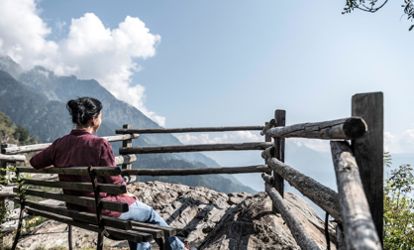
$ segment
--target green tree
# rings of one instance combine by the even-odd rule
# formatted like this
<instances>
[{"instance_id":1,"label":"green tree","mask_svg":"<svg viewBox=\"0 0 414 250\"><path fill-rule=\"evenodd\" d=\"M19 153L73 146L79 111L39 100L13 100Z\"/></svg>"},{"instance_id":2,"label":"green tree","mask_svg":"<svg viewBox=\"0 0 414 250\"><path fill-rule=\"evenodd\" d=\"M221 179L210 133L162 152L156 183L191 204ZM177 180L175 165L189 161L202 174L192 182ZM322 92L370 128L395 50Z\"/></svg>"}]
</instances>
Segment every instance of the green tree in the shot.
<instances>
[{"instance_id":1,"label":"green tree","mask_svg":"<svg viewBox=\"0 0 414 250\"><path fill-rule=\"evenodd\" d=\"M356 9L361 10L367 12L374 13L381 9L381 8L385 6L388 1L389 0L380 0L382 1L374 0L346 0L346 3L344 9L343 14L347 13L351 13L352 11ZM414 7L413 0L403 0L403 4L401 6L403 9L404 13L406 16L408 21L414 21ZM411 25L409 29L411 31L414 27L414 25Z\"/></svg>"},{"instance_id":2,"label":"green tree","mask_svg":"<svg viewBox=\"0 0 414 250\"><path fill-rule=\"evenodd\" d=\"M404 164L395 169L391 170L389 176L386 181L384 191L384 249L393 249L410 250L414 249L414 174L413 167L408 164ZM391 168L390 158L384 157L387 167Z\"/></svg>"}]
</instances>

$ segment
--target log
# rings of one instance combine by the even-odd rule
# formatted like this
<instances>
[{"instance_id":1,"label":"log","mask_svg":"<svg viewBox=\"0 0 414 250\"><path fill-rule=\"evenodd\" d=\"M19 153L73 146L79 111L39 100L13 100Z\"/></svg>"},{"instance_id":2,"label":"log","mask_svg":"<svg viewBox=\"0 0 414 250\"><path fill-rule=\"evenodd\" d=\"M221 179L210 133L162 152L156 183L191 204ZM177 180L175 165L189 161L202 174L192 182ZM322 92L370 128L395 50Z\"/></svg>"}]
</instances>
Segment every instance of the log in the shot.
<instances>
[{"instance_id":1,"label":"log","mask_svg":"<svg viewBox=\"0 0 414 250\"><path fill-rule=\"evenodd\" d=\"M349 117L351 118L346 118L329 121L310 123L305 123L292 125L284 127L277 127L267 130L266 134L273 137L278 138L300 137L304 138L325 139L354 139L363 136L367 132L368 128L366 122L362 118L358 117Z\"/></svg>"},{"instance_id":2,"label":"log","mask_svg":"<svg viewBox=\"0 0 414 250\"><path fill-rule=\"evenodd\" d=\"M274 138L274 152L273 152L275 159L276 157L279 161L284 162L285 154L285 139L280 137L278 138ZM275 126L279 128L281 128L285 126L286 116L286 111L284 110L276 110L275 113L274 117L275 121ZM274 187L278 190L282 197L284 197L284 180L281 175L276 172L273 173L274 181Z\"/></svg>"},{"instance_id":3,"label":"log","mask_svg":"<svg viewBox=\"0 0 414 250\"><path fill-rule=\"evenodd\" d=\"M210 151L230 151L253 150L262 150L272 145L272 143L264 142L255 142L251 143L243 143L221 144L206 144L186 145L164 146L148 147L144 147L122 148L119 150L120 154L137 154L160 153L172 153L187 152Z\"/></svg>"},{"instance_id":4,"label":"log","mask_svg":"<svg viewBox=\"0 0 414 250\"><path fill-rule=\"evenodd\" d=\"M320 249L316 242L309 236L304 227L300 222L296 220L296 216L295 214L281 196L277 190L270 185L266 183L265 185L265 189L267 193L271 199L276 209L281 215L299 246L303 249Z\"/></svg>"},{"instance_id":5,"label":"log","mask_svg":"<svg viewBox=\"0 0 414 250\"><path fill-rule=\"evenodd\" d=\"M136 161L137 160L137 156L134 154L131 154L127 155L123 155L117 156L115 157L115 161L116 165L122 165L126 164L129 165L131 163ZM122 169L125 169L123 166Z\"/></svg>"},{"instance_id":6,"label":"log","mask_svg":"<svg viewBox=\"0 0 414 250\"><path fill-rule=\"evenodd\" d=\"M368 204L361 181L357 164L350 147L346 141L331 141L331 146L333 162L334 163L337 182L341 215L343 224L343 230L347 249L382 249L380 241L375 227L372 218Z\"/></svg>"},{"instance_id":7,"label":"log","mask_svg":"<svg viewBox=\"0 0 414 250\"><path fill-rule=\"evenodd\" d=\"M47 181L31 179L27 179L23 178L24 184L28 185L37 186L41 186L57 188L61 188L67 190L79 191L88 192L93 192L93 188L91 182L75 182L53 181ZM99 192L105 192L109 194L114 195L126 193L126 185L122 185L108 184L100 183L97 185Z\"/></svg>"},{"instance_id":8,"label":"log","mask_svg":"<svg viewBox=\"0 0 414 250\"><path fill-rule=\"evenodd\" d=\"M365 135L352 141L352 148L359 167L359 172L370 209L377 231L379 237L382 243L383 231L383 217L384 211L383 202L384 198L383 185L384 181L383 170L383 150L384 141L383 137L384 131L384 115L383 92L377 92L375 93L369 93L357 94L352 97L352 115L361 117L368 123L369 131Z\"/></svg>"},{"instance_id":9,"label":"log","mask_svg":"<svg viewBox=\"0 0 414 250\"><path fill-rule=\"evenodd\" d=\"M0 154L0 160L2 160L8 162L22 162L26 161L26 157L23 155L10 155Z\"/></svg>"},{"instance_id":10,"label":"log","mask_svg":"<svg viewBox=\"0 0 414 250\"><path fill-rule=\"evenodd\" d=\"M122 147L124 148L128 148L133 146L132 141L132 139L128 139L130 140L124 140L122 143ZM132 168L132 164L129 162L127 163L123 163L122 165L122 169L130 169ZM129 124L124 124L123 127L123 129L128 129L130 128Z\"/></svg>"},{"instance_id":11,"label":"log","mask_svg":"<svg viewBox=\"0 0 414 250\"><path fill-rule=\"evenodd\" d=\"M31 167L17 167L17 170L22 173L29 173L50 174L55 174L74 175L78 175L89 176L88 169L88 167L72 167L62 168L50 167L42 169L35 169ZM118 175L121 173L121 169L117 167L116 168L112 167L91 167L92 171L95 171L96 175L101 176L111 176Z\"/></svg>"},{"instance_id":12,"label":"log","mask_svg":"<svg viewBox=\"0 0 414 250\"><path fill-rule=\"evenodd\" d=\"M337 220L341 220L339 209L338 194L331 189L321 184L317 181L305 175L288 165L280 161L275 158L272 158L267 161L269 167L274 171L283 177L290 185L294 187L320 207L329 213L333 217Z\"/></svg>"},{"instance_id":13,"label":"log","mask_svg":"<svg viewBox=\"0 0 414 250\"><path fill-rule=\"evenodd\" d=\"M250 131L255 130L259 131L263 130L264 126L230 126L228 127L204 127L182 128L155 128L133 129L120 129L116 130L116 134L146 134L167 133L177 133L200 132L215 132L238 131Z\"/></svg>"},{"instance_id":14,"label":"log","mask_svg":"<svg viewBox=\"0 0 414 250\"><path fill-rule=\"evenodd\" d=\"M265 172L269 173L271 170L267 166L263 165L254 165L256 166L236 167L209 168L202 168L192 169L188 168L174 169L136 169L122 170L122 174L129 175L152 176L178 176L195 175L218 174L226 174L249 173L261 173Z\"/></svg>"},{"instance_id":15,"label":"log","mask_svg":"<svg viewBox=\"0 0 414 250\"><path fill-rule=\"evenodd\" d=\"M109 142L125 141L128 140L136 139L140 136L137 134L133 134L130 133L122 135L107 136L101 137L107 140Z\"/></svg>"},{"instance_id":16,"label":"log","mask_svg":"<svg viewBox=\"0 0 414 250\"><path fill-rule=\"evenodd\" d=\"M16 146L3 148L1 153L9 155L25 153L40 151L46 148L52 144L50 143L45 143L41 144L37 144L21 146ZM113 142L126 140L138 138L138 135L134 134L127 134L123 135L119 135L101 137L111 142Z\"/></svg>"}]
</instances>

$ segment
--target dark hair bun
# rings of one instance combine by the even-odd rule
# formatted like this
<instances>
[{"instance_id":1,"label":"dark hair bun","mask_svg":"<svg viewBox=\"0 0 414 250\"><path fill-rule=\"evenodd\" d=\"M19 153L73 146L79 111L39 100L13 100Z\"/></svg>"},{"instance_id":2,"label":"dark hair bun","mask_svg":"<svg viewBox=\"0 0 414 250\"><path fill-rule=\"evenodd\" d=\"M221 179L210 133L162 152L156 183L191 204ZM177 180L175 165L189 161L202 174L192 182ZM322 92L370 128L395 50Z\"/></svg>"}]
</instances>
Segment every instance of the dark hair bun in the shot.
<instances>
[{"instance_id":1,"label":"dark hair bun","mask_svg":"<svg viewBox=\"0 0 414 250\"><path fill-rule=\"evenodd\" d=\"M69 100L67 103L67 108L69 112L72 117L72 121L73 123L81 126L86 126L89 121L89 120L98 116L102 109L102 105L100 101L94 98L88 97L80 97L80 98L73 100Z\"/></svg>"}]
</instances>

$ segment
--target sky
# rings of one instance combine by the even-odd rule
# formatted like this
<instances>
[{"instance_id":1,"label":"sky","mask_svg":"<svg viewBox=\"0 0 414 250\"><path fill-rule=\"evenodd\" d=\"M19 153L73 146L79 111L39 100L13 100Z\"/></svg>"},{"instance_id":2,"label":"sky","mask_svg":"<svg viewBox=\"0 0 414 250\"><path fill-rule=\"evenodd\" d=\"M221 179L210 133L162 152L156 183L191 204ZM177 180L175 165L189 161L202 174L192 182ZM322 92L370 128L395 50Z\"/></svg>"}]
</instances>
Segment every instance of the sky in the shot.
<instances>
[{"instance_id":1,"label":"sky","mask_svg":"<svg viewBox=\"0 0 414 250\"><path fill-rule=\"evenodd\" d=\"M287 109L287 124L329 120L350 116L351 96L357 93L383 91L385 100L385 149L393 153L414 153L414 116L412 110L414 89L412 67L414 33L407 30L411 24L403 14L402 1L391 1L377 13L371 14L355 10L352 14L341 15L345 1L302 0L288 1L249 1L245 0L211 1L174 1L46 0L0 0L0 54L9 55L27 69L37 65L42 65L61 75L73 74L82 79L96 79L115 96L135 106L161 125L167 127L260 125L272 118L275 109ZM238 132L227 134L202 134L178 135L185 143L238 141L253 141L262 139L258 134ZM321 151L328 151L327 143L318 141L305 141L306 146Z\"/></svg>"}]
</instances>

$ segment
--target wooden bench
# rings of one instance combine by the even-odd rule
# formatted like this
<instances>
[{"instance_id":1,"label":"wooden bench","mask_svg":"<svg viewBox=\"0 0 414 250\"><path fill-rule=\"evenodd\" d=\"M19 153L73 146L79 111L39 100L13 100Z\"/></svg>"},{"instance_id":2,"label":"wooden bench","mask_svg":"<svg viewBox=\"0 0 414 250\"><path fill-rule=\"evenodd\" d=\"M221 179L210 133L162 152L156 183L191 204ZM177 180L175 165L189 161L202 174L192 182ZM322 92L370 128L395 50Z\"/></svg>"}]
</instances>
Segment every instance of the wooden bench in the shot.
<instances>
[{"instance_id":1,"label":"wooden bench","mask_svg":"<svg viewBox=\"0 0 414 250\"><path fill-rule=\"evenodd\" d=\"M18 167L16 171L16 175L19 185L13 191L16 197L16 201L20 203L22 209L20 213L18 227L12 248L14 250L16 247L20 234L23 217L23 211L26 210L28 214L40 216L67 224L69 225L68 236L69 249L72 249L71 226L75 226L98 233L97 248L99 250L103 248L103 240L104 236L114 240L127 240L137 242L142 242L155 240L161 249L169 249L168 237L175 235L177 230L173 228L160 226L152 224L120 219L118 218L102 215L102 210L108 210L121 212L125 212L129 209L127 203L113 202L101 200L99 196L99 192L104 192L114 195L126 193L126 186L102 183L97 180L107 176L119 175L121 172L120 168L106 167L86 167L52 168L37 170L30 167ZM69 182L58 181L56 177L50 180L50 174L70 175L76 176L80 179L89 181ZM67 208L64 203L68 204L90 208L94 208L95 212L84 212ZM84 193L91 193L95 197L64 194L63 190L72 192L76 191ZM57 201L63 205L44 204L45 199ZM28 173L37 173L29 178L23 177ZM45 180L45 174L49 175L49 180ZM51 189L56 191L52 192Z\"/></svg>"}]
</instances>

